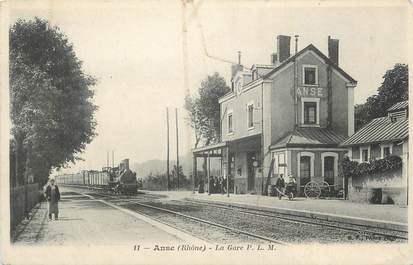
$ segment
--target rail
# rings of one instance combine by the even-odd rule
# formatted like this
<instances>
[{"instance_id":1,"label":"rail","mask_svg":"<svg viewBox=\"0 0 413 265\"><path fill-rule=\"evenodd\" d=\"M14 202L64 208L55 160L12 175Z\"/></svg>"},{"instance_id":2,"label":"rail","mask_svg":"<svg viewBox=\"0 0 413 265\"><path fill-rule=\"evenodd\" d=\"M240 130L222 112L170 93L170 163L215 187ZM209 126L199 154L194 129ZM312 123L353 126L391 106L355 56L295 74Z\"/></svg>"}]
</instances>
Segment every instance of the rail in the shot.
<instances>
[{"instance_id":1,"label":"rail","mask_svg":"<svg viewBox=\"0 0 413 265\"><path fill-rule=\"evenodd\" d=\"M277 244L282 245L291 245L287 243L279 240L278 240L253 233L235 228L213 222L199 218L191 216L167 209L134 201L132 200L122 199L122 201L126 201L140 206L143 207L152 209L165 212L188 219L195 221L224 229L235 233L244 235L258 239ZM103 195L103 197L107 197L116 199L118 197L107 195Z\"/></svg>"},{"instance_id":2,"label":"rail","mask_svg":"<svg viewBox=\"0 0 413 265\"><path fill-rule=\"evenodd\" d=\"M251 215L276 218L284 220L303 223L308 224L335 228L345 230L359 232L365 232L382 236L387 237L391 237L408 240L407 232L402 230L396 229L389 229L373 227L365 225L357 224L351 224L343 222L335 221L331 221L320 219L298 216L290 214L282 213L277 213L270 211L259 210L249 209L249 208L236 205L227 206L214 203L207 202L201 201L196 201L192 199L186 199L186 201L196 204L207 205L216 208L231 210L237 210L242 213Z\"/></svg>"}]
</instances>

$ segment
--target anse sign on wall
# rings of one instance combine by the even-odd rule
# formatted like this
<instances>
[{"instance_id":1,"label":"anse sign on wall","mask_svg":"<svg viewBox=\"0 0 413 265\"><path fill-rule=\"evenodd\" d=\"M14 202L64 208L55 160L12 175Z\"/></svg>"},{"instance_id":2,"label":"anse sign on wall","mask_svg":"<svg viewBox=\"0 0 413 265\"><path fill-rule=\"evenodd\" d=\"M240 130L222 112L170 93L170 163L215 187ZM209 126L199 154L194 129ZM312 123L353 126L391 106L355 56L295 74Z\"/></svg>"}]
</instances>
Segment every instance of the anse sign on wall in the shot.
<instances>
[{"instance_id":1,"label":"anse sign on wall","mask_svg":"<svg viewBox=\"0 0 413 265\"><path fill-rule=\"evenodd\" d=\"M326 88L320 87L297 87L297 96L300 97L327 97Z\"/></svg>"}]
</instances>

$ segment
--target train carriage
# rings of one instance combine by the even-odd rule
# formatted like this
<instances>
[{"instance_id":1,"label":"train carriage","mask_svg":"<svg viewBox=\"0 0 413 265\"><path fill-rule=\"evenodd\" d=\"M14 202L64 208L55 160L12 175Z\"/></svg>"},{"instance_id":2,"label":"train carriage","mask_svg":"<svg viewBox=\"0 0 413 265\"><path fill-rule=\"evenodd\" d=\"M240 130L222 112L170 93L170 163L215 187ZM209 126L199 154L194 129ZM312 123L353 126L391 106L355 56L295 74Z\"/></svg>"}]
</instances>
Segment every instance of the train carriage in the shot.
<instances>
[{"instance_id":1,"label":"train carriage","mask_svg":"<svg viewBox=\"0 0 413 265\"><path fill-rule=\"evenodd\" d=\"M83 186L94 189L100 189L105 191L109 191L118 194L137 194L138 185L136 175L137 174L129 169L129 159L123 159L117 167L106 167L101 170L103 171L91 170L83 170L77 173L73 174L65 174L59 175L55 177L57 184Z\"/></svg>"}]
</instances>

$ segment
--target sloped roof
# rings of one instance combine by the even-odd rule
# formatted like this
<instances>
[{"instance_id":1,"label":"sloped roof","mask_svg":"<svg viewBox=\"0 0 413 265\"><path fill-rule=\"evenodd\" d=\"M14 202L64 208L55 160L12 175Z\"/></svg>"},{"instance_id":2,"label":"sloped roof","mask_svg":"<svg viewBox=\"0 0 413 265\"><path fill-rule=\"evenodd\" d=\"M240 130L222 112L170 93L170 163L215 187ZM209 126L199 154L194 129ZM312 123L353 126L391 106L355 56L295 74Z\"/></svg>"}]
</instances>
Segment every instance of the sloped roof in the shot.
<instances>
[{"instance_id":1,"label":"sloped roof","mask_svg":"<svg viewBox=\"0 0 413 265\"><path fill-rule=\"evenodd\" d=\"M389 111L395 111L402 110L408 108L408 100L404 101L402 101L395 104L386 110Z\"/></svg>"},{"instance_id":2,"label":"sloped roof","mask_svg":"<svg viewBox=\"0 0 413 265\"><path fill-rule=\"evenodd\" d=\"M336 64L333 62L318 49L312 44L311 44L306 47L294 55L290 57L274 69L268 73L263 77L264 79L269 77L270 76L274 73L281 69L286 65L291 62L295 60L295 58L299 56L309 50L311 50L321 57L324 61L335 69L347 79L351 82L353 83L357 83L357 81L355 80L348 74Z\"/></svg>"},{"instance_id":3,"label":"sloped roof","mask_svg":"<svg viewBox=\"0 0 413 265\"><path fill-rule=\"evenodd\" d=\"M268 72L264 71L261 71L260 74L261 77L257 80L261 79L265 79L267 78L284 67L289 63L295 60L295 58L308 51L308 50L312 50L328 64L338 71L341 74L352 83L356 83L358 82L354 79L336 64L332 61L326 56L318 49L312 44L311 44L306 47L294 55L290 57L275 68L271 69L272 65L261 65L257 64L256 67L259 68L265 68L269 70ZM220 97L220 99L225 97L229 95L230 94L234 93L233 91L229 91L228 93Z\"/></svg>"},{"instance_id":4,"label":"sloped roof","mask_svg":"<svg viewBox=\"0 0 413 265\"><path fill-rule=\"evenodd\" d=\"M336 147L346 138L330 129L325 128L311 127L299 127L294 130L283 137L277 142L269 147L272 149L287 147L300 147L304 146L321 147Z\"/></svg>"},{"instance_id":5,"label":"sloped roof","mask_svg":"<svg viewBox=\"0 0 413 265\"><path fill-rule=\"evenodd\" d=\"M388 116L374 119L342 143L341 146L348 146L375 143L393 141L402 140L408 137L408 119L399 120L392 122Z\"/></svg>"}]
</instances>

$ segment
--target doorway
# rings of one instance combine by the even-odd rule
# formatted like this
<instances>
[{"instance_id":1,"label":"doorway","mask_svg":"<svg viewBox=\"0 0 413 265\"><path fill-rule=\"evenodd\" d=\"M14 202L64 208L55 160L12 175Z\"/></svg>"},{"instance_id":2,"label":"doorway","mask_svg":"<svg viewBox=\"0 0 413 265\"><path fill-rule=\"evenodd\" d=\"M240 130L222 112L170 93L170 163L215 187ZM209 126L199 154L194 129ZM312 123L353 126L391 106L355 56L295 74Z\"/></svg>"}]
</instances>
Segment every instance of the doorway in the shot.
<instances>
[{"instance_id":1,"label":"doorway","mask_svg":"<svg viewBox=\"0 0 413 265\"><path fill-rule=\"evenodd\" d=\"M311 181L311 157L309 156L301 156L300 159L300 193L303 194L304 194L304 187L307 183Z\"/></svg>"},{"instance_id":2,"label":"doorway","mask_svg":"<svg viewBox=\"0 0 413 265\"><path fill-rule=\"evenodd\" d=\"M247 191L250 192L255 191L255 168L253 164L254 161L256 161L257 157L255 152L247 152L247 169L248 173L247 178Z\"/></svg>"}]
</instances>

